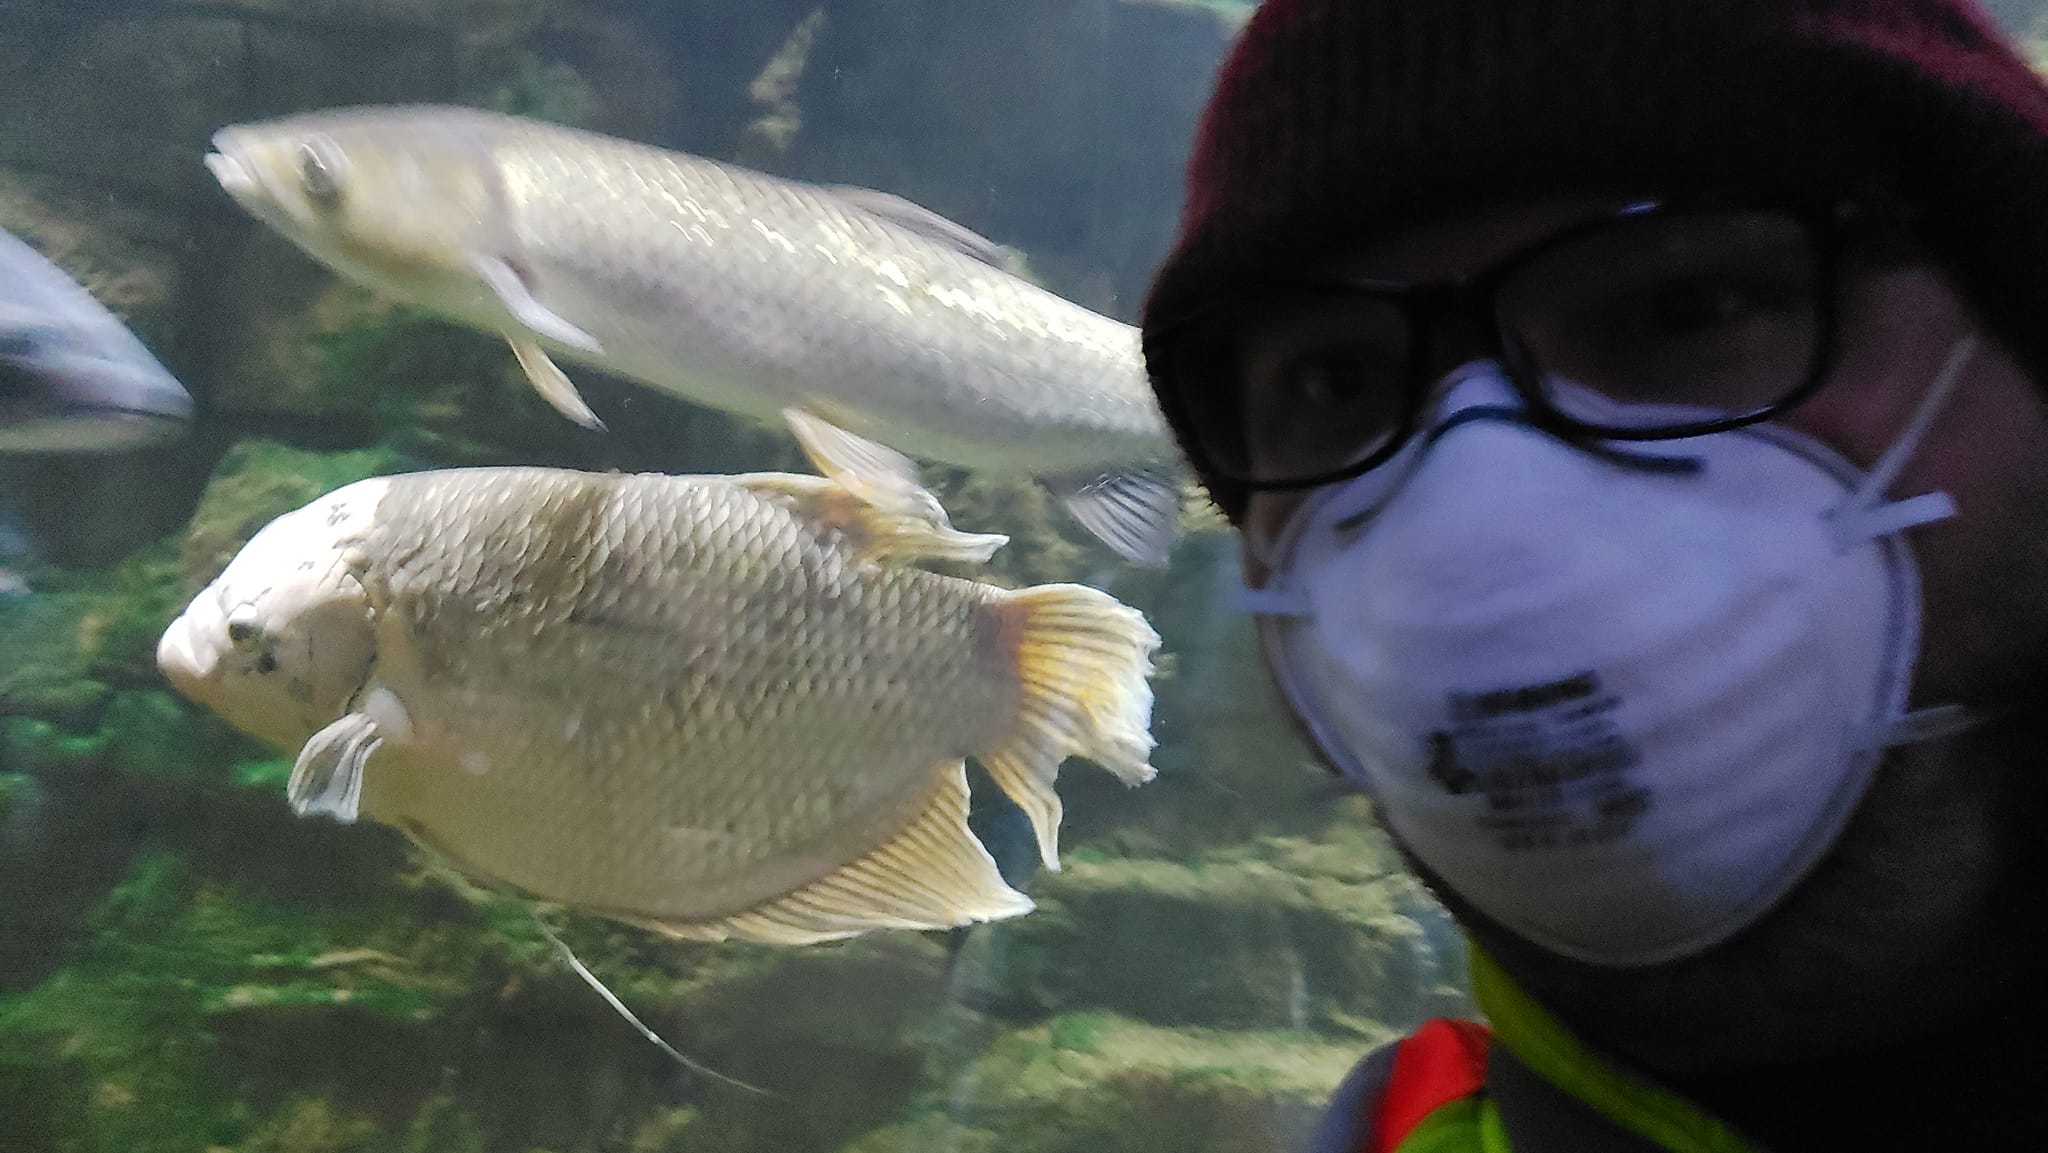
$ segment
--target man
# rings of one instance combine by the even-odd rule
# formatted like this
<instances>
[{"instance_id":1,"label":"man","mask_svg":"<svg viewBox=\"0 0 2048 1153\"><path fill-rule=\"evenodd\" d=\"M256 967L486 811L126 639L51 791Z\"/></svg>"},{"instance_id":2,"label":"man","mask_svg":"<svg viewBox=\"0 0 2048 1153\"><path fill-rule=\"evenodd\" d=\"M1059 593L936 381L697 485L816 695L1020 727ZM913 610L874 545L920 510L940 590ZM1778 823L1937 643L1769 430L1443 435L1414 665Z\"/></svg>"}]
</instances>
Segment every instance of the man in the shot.
<instances>
[{"instance_id":1,"label":"man","mask_svg":"<svg viewBox=\"0 0 2048 1153\"><path fill-rule=\"evenodd\" d=\"M1707 1150L2039 1147L2048 1068L2042 1054L2040 694L2048 663L2048 91L1968 0L1267 0L1228 61L1197 139L1181 236L1146 301L1146 352L1160 400L1192 462L1243 532L1249 601L1283 695L1326 759L1371 794L1389 829L1474 942L1474 990L1489 1026L1437 1021L1362 1062L1336 1097L1319 1149Z\"/></svg>"}]
</instances>

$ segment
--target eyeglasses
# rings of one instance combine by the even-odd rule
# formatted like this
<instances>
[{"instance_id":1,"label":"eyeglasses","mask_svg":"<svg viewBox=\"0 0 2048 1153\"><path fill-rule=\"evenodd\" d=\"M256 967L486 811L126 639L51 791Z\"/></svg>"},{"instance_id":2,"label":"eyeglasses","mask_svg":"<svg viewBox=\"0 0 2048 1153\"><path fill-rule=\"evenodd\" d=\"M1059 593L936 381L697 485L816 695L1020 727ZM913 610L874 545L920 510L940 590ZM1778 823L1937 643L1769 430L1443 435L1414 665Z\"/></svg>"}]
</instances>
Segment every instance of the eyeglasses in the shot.
<instances>
[{"instance_id":1,"label":"eyeglasses","mask_svg":"<svg viewBox=\"0 0 2048 1153\"><path fill-rule=\"evenodd\" d=\"M1247 489L1305 488L1357 476L1390 459L1415 431L1427 408L1433 334L1446 318L1473 317L1489 329L1495 352L1537 423L1568 438L1643 441L1704 435L1761 421L1797 404L1818 388L1829 367L1835 338L1839 256L1854 225L1868 225L1871 215L1854 201L1817 209L1644 202L1567 228L1466 277L1431 284L1314 277L1244 283L1230 296L1159 328L1147 341L1163 404L1184 433L1190 457L1208 474Z\"/></svg>"}]
</instances>

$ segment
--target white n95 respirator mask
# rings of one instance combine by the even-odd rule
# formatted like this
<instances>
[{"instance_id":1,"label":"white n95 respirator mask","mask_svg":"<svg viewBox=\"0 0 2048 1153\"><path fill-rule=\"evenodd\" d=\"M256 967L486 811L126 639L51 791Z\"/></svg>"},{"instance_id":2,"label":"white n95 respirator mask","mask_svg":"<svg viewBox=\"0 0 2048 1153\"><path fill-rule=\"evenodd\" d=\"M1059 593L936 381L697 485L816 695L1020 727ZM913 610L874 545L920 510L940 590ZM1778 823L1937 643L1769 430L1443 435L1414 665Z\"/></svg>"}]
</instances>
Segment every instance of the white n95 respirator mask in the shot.
<instances>
[{"instance_id":1,"label":"white n95 respirator mask","mask_svg":"<svg viewBox=\"0 0 2048 1153\"><path fill-rule=\"evenodd\" d=\"M1916 563L1901 531L1954 513L1942 493L1887 503L1882 494L1954 386L1972 346L1963 344L1893 448L1867 473L1808 436L1771 423L1651 444L1570 443L1538 427L1496 364L1474 364L1447 379L1428 423L1393 460L1362 477L1312 493L1268 551L1273 579L1247 596L1282 691L1334 765L1363 784L1403 843L1477 909L1533 943L1563 956L1616 966L1655 964L1702 951L1757 920L1809 871L1838 835L1888 746L1953 733L1973 722L1961 707L1906 710L1919 639L1920 595Z\"/></svg>"}]
</instances>

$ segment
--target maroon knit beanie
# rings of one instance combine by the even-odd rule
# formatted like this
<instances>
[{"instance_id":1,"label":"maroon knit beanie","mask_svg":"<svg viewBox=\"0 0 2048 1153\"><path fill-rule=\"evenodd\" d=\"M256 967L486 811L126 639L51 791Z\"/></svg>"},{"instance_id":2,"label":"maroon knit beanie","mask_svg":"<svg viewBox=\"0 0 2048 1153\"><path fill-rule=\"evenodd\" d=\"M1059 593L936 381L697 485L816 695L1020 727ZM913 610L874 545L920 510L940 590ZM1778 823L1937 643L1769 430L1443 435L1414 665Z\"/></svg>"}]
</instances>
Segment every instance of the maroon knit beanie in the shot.
<instances>
[{"instance_id":1,"label":"maroon knit beanie","mask_svg":"<svg viewBox=\"0 0 2048 1153\"><path fill-rule=\"evenodd\" d=\"M1839 194L1878 178L1903 191L1922 214L1924 238L1943 255L1983 316L2041 375L2048 354L2048 89L2004 40L1994 21L1969 0L1266 0L1247 25L1224 68L1195 140L1179 241L1156 277L1142 314L1146 336L1250 272L1281 273L1405 225L1463 209L1549 193L1600 192L1653 196L1720 188L1804 196ZM1207 477L1217 501L1235 518L1245 494ZM1172 385L1153 358L1154 381L1172 418Z\"/></svg>"}]
</instances>

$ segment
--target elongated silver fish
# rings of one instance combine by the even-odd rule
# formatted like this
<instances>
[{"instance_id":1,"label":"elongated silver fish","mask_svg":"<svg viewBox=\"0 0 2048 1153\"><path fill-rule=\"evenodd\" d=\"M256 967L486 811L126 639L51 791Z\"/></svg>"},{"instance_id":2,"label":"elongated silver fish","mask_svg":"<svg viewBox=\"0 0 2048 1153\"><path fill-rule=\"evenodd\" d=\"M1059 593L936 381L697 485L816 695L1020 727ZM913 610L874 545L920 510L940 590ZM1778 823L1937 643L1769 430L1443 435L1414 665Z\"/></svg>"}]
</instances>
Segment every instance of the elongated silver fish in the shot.
<instances>
[{"instance_id":1,"label":"elongated silver fish","mask_svg":"<svg viewBox=\"0 0 2048 1153\"><path fill-rule=\"evenodd\" d=\"M206 162L222 186L244 207L324 263L365 284L477 328L504 334L536 389L561 411L588 426L598 422L549 353L587 362L692 401L773 423L791 408L808 414L826 438L807 447L830 452L840 429L926 459L1043 479L1085 525L1130 560L1159 564L1176 535L1181 498L1170 440L1146 382L1136 330L1029 284L998 267L998 246L916 205L879 192L796 183L730 165L551 124L453 106L349 108L221 129Z\"/></svg>"},{"instance_id":2,"label":"elongated silver fish","mask_svg":"<svg viewBox=\"0 0 2048 1153\"><path fill-rule=\"evenodd\" d=\"M182 431L193 407L188 393L121 321L64 272L19 238L0 230L0 455L110 452L157 443Z\"/></svg>"},{"instance_id":3,"label":"elongated silver fish","mask_svg":"<svg viewBox=\"0 0 2048 1153\"><path fill-rule=\"evenodd\" d=\"M1086 755L1133 785L1149 778L1150 657L1159 640L1140 615L1093 588L1060 584L1010 591L909 566L919 556L984 561L1003 541L880 510L828 478L779 474L692 478L498 467L428 472L359 481L268 524L162 636L157 663L175 687L250 733L299 752L287 793L297 811L390 823L470 873L535 897L686 937L798 944L881 928L940 929L1029 911L968 827L964 758L972 754L1033 821L1046 864L1055 868L1061 808L1053 778L1067 755Z\"/></svg>"}]
</instances>

